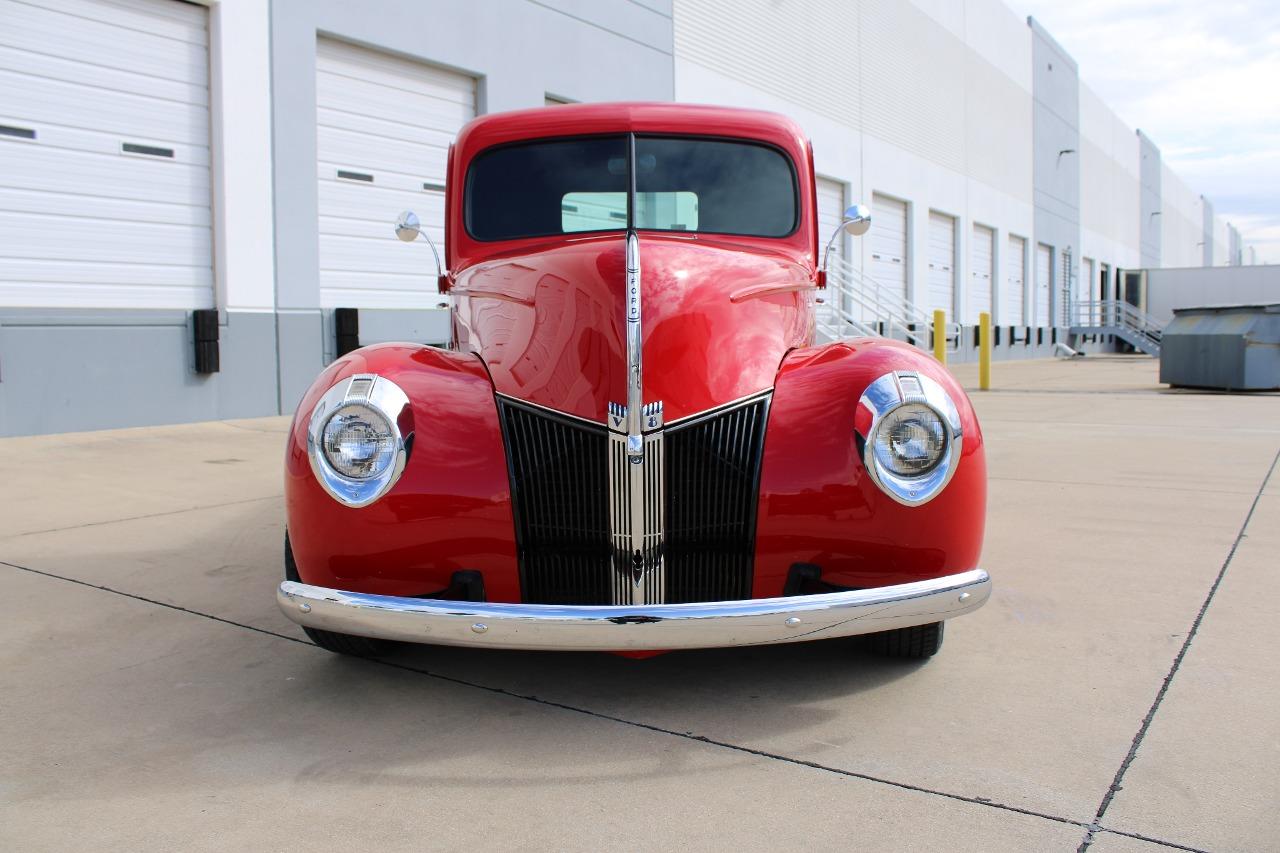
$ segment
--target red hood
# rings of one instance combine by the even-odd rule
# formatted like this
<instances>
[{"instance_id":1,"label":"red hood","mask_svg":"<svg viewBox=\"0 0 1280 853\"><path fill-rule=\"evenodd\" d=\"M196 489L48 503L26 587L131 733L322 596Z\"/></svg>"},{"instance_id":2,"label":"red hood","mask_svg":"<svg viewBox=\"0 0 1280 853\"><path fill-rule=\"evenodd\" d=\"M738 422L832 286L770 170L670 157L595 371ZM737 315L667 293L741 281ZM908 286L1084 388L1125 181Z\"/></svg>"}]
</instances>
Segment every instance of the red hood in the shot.
<instances>
[{"instance_id":1,"label":"red hood","mask_svg":"<svg viewBox=\"0 0 1280 853\"><path fill-rule=\"evenodd\" d=\"M690 238L647 235L640 238L644 402L662 401L667 422L706 410L772 386L784 354L812 340L813 270L789 253L775 253L755 244L721 242L706 237ZM486 362L499 393L604 423L609 402L625 403L626 354L624 324L625 240L618 235L555 243L475 264L460 273L453 291L458 300L459 347L477 352Z\"/></svg>"}]
</instances>

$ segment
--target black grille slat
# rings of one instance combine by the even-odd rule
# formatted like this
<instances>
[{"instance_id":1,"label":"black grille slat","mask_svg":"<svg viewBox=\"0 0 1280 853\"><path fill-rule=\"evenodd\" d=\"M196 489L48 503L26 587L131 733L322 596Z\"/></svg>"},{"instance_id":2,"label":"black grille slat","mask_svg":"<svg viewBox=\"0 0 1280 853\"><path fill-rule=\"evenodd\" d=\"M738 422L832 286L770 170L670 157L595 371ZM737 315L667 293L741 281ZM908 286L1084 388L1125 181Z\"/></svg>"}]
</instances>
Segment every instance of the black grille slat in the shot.
<instances>
[{"instance_id":1,"label":"black grille slat","mask_svg":"<svg viewBox=\"0 0 1280 853\"><path fill-rule=\"evenodd\" d=\"M523 601L530 603L599 605L613 603L614 562L610 528L609 473L610 455L606 428L499 398L499 408L508 455ZM761 397L732 409L667 428L662 445L667 498L664 548L665 602L676 603L742 599L751 597L759 475L769 397ZM650 502L656 497L656 488L646 495ZM628 555L617 568L630 565Z\"/></svg>"},{"instance_id":2,"label":"black grille slat","mask_svg":"<svg viewBox=\"0 0 1280 853\"><path fill-rule=\"evenodd\" d=\"M669 429L665 436L667 463L668 501L666 533L666 601L674 603L743 599L750 597L754 558L755 523L765 423L767 416L767 398L762 398L723 413Z\"/></svg>"},{"instance_id":3,"label":"black grille slat","mask_svg":"<svg viewBox=\"0 0 1280 853\"><path fill-rule=\"evenodd\" d=\"M610 577L608 566L611 553L608 517L607 437L604 427L561 418L503 400L499 405L507 448L512 485L512 497L523 598L526 602L552 604L602 604L610 601Z\"/></svg>"}]
</instances>

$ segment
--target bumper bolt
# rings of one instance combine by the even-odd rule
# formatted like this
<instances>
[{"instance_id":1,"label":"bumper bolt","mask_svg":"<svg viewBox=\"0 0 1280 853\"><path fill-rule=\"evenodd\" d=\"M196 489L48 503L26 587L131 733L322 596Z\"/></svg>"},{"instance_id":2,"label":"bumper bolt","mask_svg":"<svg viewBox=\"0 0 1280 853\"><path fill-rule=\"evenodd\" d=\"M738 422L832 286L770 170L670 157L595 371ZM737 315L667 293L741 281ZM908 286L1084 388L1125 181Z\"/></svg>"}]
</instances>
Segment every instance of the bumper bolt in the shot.
<instances>
[{"instance_id":1,"label":"bumper bolt","mask_svg":"<svg viewBox=\"0 0 1280 853\"><path fill-rule=\"evenodd\" d=\"M795 627L800 625L801 621L799 617L793 616L786 619L783 623L788 627Z\"/></svg>"},{"instance_id":2,"label":"bumper bolt","mask_svg":"<svg viewBox=\"0 0 1280 853\"><path fill-rule=\"evenodd\" d=\"M312 608L308 603L301 603L299 606L300 611L304 613L309 613Z\"/></svg>"},{"instance_id":3,"label":"bumper bolt","mask_svg":"<svg viewBox=\"0 0 1280 853\"><path fill-rule=\"evenodd\" d=\"M961 602L968 600L971 596L970 592L962 592L960 595L958 600Z\"/></svg>"},{"instance_id":4,"label":"bumper bolt","mask_svg":"<svg viewBox=\"0 0 1280 853\"><path fill-rule=\"evenodd\" d=\"M474 633L481 634L485 633L488 629L487 625L483 623L474 623L471 627L471 629Z\"/></svg>"}]
</instances>

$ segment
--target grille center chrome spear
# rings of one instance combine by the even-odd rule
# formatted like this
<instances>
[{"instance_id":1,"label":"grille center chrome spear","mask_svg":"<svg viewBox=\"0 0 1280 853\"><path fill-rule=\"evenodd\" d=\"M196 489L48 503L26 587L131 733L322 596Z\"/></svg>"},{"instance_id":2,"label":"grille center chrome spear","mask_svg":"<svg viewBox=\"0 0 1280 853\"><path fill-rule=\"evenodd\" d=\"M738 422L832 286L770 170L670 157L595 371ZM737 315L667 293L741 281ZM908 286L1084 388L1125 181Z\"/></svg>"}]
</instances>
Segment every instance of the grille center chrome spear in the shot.
<instances>
[{"instance_id":1,"label":"grille center chrome spear","mask_svg":"<svg viewBox=\"0 0 1280 853\"><path fill-rule=\"evenodd\" d=\"M628 365L627 384L627 456L632 465L643 461L644 449L642 419L643 397L642 374L641 283L638 236L635 231L628 231L626 246L626 320Z\"/></svg>"},{"instance_id":2,"label":"grille center chrome spear","mask_svg":"<svg viewBox=\"0 0 1280 853\"><path fill-rule=\"evenodd\" d=\"M662 402L643 404L640 252L637 234L632 230L627 233L626 267L627 404L609 404L610 441L609 446L610 510L611 537L614 557L613 600L615 604L636 604L659 603L664 600L663 529L666 512L662 444Z\"/></svg>"}]
</instances>

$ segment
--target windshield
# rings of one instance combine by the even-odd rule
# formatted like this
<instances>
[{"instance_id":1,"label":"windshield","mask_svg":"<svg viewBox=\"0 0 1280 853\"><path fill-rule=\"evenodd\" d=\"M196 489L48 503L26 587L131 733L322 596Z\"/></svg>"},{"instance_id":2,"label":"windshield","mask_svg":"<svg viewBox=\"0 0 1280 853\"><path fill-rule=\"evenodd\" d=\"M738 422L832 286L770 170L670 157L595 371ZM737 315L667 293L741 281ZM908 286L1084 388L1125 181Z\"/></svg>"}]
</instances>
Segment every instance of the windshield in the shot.
<instances>
[{"instance_id":1,"label":"windshield","mask_svg":"<svg viewBox=\"0 0 1280 853\"><path fill-rule=\"evenodd\" d=\"M475 240L490 241L605 231L625 231L628 226L628 195L632 172L627 135L534 142L498 147L476 156L467 173L464 207L465 228ZM785 154L761 143L697 138L636 137L635 142L634 228L646 230L780 237L790 235L799 223L795 171Z\"/></svg>"}]
</instances>

